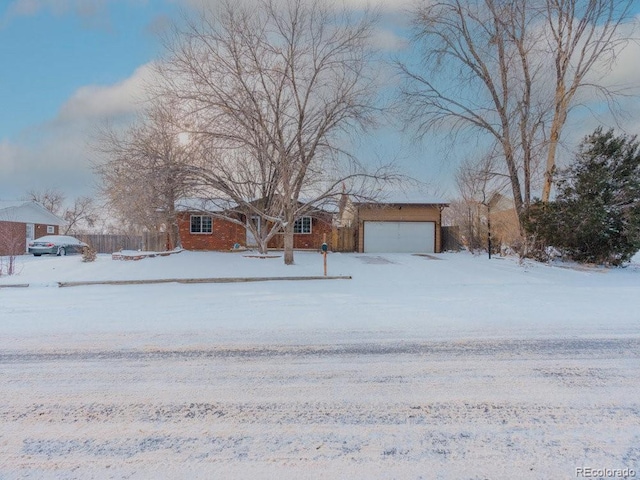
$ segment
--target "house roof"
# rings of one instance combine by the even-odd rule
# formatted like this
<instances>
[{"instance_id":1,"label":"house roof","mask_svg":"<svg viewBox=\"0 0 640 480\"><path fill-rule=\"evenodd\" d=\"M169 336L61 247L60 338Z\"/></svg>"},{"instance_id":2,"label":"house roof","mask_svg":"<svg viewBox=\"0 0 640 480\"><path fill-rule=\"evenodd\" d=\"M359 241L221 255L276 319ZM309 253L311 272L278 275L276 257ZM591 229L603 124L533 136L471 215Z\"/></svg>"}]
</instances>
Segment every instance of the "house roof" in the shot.
<instances>
[{"instance_id":1,"label":"house roof","mask_svg":"<svg viewBox=\"0 0 640 480\"><path fill-rule=\"evenodd\" d=\"M353 204L360 205L369 205L373 204L382 205L429 205L448 206L450 202L440 198L418 191L396 191L392 192L382 192L380 196L375 200L367 201L357 201Z\"/></svg>"},{"instance_id":2,"label":"house roof","mask_svg":"<svg viewBox=\"0 0 640 480\"><path fill-rule=\"evenodd\" d=\"M50 212L37 202L29 201L0 201L0 221L23 223L28 223L54 225L62 226L67 222Z\"/></svg>"},{"instance_id":3,"label":"house roof","mask_svg":"<svg viewBox=\"0 0 640 480\"><path fill-rule=\"evenodd\" d=\"M176 210L180 212L197 212L220 213L231 210L238 209L238 204L229 200L218 198L213 199L201 198L180 198L176 204ZM327 213L336 213L338 210L337 204L325 203L321 205L311 205L315 211ZM305 204L311 202L306 199L300 199L298 204ZM258 200L252 200L248 203L256 202Z\"/></svg>"},{"instance_id":4,"label":"house roof","mask_svg":"<svg viewBox=\"0 0 640 480\"><path fill-rule=\"evenodd\" d=\"M188 197L190 198L180 198L176 203L176 210L180 212L208 212L215 213L226 210L220 205L228 201L219 201L201 198Z\"/></svg>"}]
</instances>

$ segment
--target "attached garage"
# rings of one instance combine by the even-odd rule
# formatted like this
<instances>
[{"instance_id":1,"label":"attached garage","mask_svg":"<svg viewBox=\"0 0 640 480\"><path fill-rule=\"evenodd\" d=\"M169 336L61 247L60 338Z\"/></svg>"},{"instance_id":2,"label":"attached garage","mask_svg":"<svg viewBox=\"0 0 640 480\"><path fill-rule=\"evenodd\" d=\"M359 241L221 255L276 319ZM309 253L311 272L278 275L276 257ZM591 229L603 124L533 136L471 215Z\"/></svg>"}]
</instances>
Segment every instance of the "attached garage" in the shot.
<instances>
[{"instance_id":1,"label":"attached garage","mask_svg":"<svg viewBox=\"0 0 640 480\"><path fill-rule=\"evenodd\" d=\"M441 222L442 210L449 205L440 201L426 201L414 200L412 201L394 201L382 204L366 203L355 204L357 208L357 251L367 253L439 253L441 249Z\"/></svg>"},{"instance_id":2,"label":"attached garage","mask_svg":"<svg viewBox=\"0 0 640 480\"><path fill-rule=\"evenodd\" d=\"M371 253L395 252L400 253L435 253L435 222L412 222L390 221L364 221L364 253Z\"/></svg>"}]
</instances>

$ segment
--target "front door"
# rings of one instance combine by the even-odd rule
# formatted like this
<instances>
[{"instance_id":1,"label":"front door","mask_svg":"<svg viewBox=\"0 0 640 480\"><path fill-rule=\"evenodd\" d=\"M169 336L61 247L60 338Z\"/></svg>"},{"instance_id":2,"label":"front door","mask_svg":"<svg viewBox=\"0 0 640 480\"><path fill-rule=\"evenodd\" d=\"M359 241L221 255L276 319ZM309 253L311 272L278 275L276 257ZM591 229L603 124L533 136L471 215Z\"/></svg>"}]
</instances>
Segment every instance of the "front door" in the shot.
<instances>
[{"instance_id":1,"label":"front door","mask_svg":"<svg viewBox=\"0 0 640 480\"><path fill-rule=\"evenodd\" d=\"M25 251L28 252L28 249L29 243L35 239L35 226L36 225L27 223L26 226L26 242Z\"/></svg>"}]
</instances>

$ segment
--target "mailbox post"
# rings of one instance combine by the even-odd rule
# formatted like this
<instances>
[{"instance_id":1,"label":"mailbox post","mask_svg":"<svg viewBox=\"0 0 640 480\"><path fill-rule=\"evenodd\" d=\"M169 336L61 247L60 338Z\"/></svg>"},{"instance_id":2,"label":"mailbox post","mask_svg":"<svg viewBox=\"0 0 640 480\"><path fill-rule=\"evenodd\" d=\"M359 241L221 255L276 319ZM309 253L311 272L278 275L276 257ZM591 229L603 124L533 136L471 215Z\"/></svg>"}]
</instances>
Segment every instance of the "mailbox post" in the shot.
<instances>
[{"instance_id":1,"label":"mailbox post","mask_svg":"<svg viewBox=\"0 0 640 480\"><path fill-rule=\"evenodd\" d=\"M321 246L322 255L323 255L324 276L327 276L327 258L328 246L326 242L326 234L324 234L323 237L323 242Z\"/></svg>"}]
</instances>

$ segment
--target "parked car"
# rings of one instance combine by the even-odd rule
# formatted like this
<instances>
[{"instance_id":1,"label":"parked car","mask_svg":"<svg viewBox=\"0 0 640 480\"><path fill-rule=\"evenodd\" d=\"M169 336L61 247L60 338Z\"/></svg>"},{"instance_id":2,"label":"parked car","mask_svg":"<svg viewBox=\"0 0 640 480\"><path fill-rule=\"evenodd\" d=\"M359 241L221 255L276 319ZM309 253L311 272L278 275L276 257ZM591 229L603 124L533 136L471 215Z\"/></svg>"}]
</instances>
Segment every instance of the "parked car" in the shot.
<instances>
[{"instance_id":1,"label":"parked car","mask_svg":"<svg viewBox=\"0 0 640 480\"><path fill-rule=\"evenodd\" d=\"M33 254L35 256L39 256L46 254L62 256L75 253L82 253L83 248L88 246L87 244L74 237L62 235L47 235L39 238L33 241L29 242L28 248L28 252Z\"/></svg>"}]
</instances>

